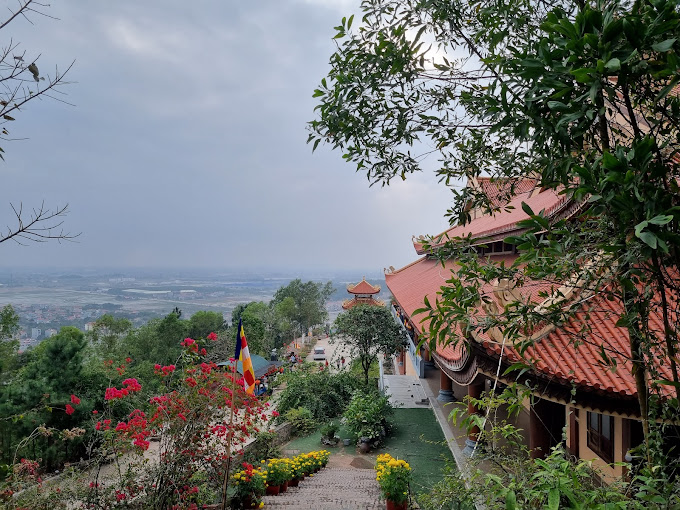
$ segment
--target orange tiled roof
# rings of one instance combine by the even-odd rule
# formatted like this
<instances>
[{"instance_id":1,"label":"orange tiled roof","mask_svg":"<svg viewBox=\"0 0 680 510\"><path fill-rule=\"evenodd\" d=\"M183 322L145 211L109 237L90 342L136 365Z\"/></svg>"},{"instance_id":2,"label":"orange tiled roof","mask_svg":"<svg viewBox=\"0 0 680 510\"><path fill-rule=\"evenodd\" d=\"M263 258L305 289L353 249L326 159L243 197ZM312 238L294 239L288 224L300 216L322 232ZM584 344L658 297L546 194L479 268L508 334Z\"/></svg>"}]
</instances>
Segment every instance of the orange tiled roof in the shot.
<instances>
[{"instance_id":1,"label":"orange tiled roof","mask_svg":"<svg viewBox=\"0 0 680 510\"><path fill-rule=\"evenodd\" d=\"M354 294L375 294L381 291L381 287L378 285L372 285L365 280L365 277L363 277L361 282L355 284L351 284L347 286L347 292Z\"/></svg>"},{"instance_id":2,"label":"orange tiled roof","mask_svg":"<svg viewBox=\"0 0 680 510\"><path fill-rule=\"evenodd\" d=\"M519 196L533 191L538 183L537 179L528 179L524 178L518 179L495 179L488 177L477 177L477 182L481 191L486 195L490 203L494 207L503 207L508 203L510 195L515 196Z\"/></svg>"},{"instance_id":3,"label":"orange tiled roof","mask_svg":"<svg viewBox=\"0 0 680 510\"><path fill-rule=\"evenodd\" d=\"M551 331L526 351L525 360L532 360L534 370L547 376L554 377L564 383L574 383L580 386L627 396L637 396L636 384L631 373L631 352L627 328L615 326L622 312L621 302L608 300L602 292L585 302L582 308L563 325ZM660 334L664 331L662 319L654 310L650 316L650 328ZM498 356L502 347L498 343L485 339L481 343L487 351ZM520 354L513 348L508 349L506 344L505 353L511 363L522 360ZM662 375L666 379L673 379L668 364L658 364ZM604 363L600 353L602 348L617 365L613 367ZM589 327L584 331L583 327L586 321Z\"/></svg>"},{"instance_id":4,"label":"orange tiled roof","mask_svg":"<svg viewBox=\"0 0 680 510\"><path fill-rule=\"evenodd\" d=\"M582 309L560 328L553 328L525 352L524 359L512 345L505 345L504 356L508 364L529 359L536 372L561 384L575 384L580 387L628 396L636 396L635 382L631 375L629 360L631 356L627 329L615 326L621 312L620 303L607 300L603 294L597 294L585 302ZM403 268L385 275L387 285L396 301L412 322L419 336L427 330L428 322L421 322L422 317L414 316L414 311L424 306L424 296L433 303L440 288L457 265L449 260L444 267L437 261L424 257ZM467 350L463 342L456 345L437 346L436 353L453 366L462 365L467 358ZM522 296L537 303L543 300L538 295L552 286L544 282L533 282L522 287ZM476 334L475 338L490 355L497 358L500 354L501 344L485 334ZM660 333L664 330L661 317L653 314L650 318L652 328ZM600 353L601 347L617 363L615 368L603 363ZM498 262L504 260L509 265L516 256L506 255L493 257ZM665 378L672 379L669 366L661 365L661 371ZM495 299L491 285L483 290L491 299ZM583 332L583 321L588 321L591 331ZM486 313L480 309L474 312L479 316Z\"/></svg>"},{"instance_id":5,"label":"orange tiled roof","mask_svg":"<svg viewBox=\"0 0 680 510\"><path fill-rule=\"evenodd\" d=\"M443 244L448 239L471 236L481 240L500 234L507 236L511 232L517 230L517 222L529 218L522 208L522 202L526 202L536 214L542 210L547 217L553 216L566 208L570 203L568 197L550 189L534 193L530 190L524 190L505 205L505 209L491 215L480 216L463 225L457 225L436 236L433 241L435 247ZM423 239L419 238L414 241L414 246L418 254L425 254ZM440 238L441 242L434 242Z\"/></svg>"}]
</instances>

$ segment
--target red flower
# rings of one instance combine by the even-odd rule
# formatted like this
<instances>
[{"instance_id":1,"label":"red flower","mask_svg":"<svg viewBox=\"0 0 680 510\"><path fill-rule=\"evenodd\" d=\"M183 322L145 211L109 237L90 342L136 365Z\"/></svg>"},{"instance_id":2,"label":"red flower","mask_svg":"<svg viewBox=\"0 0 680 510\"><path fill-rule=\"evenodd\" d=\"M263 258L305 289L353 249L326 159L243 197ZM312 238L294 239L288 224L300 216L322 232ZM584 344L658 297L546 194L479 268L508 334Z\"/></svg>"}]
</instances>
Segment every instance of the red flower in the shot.
<instances>
[{"instance_id":1,"label":"red flower","mask_svg":"<svg viewBox=\"0 0 680 510\"><path fill-rule=\"evenodd\" d=\"M75 409L69 404L67 404L65 408L65 412L69 415L72 415L75 411Z\"/></svg>"},{"instance_id":2,"label":"red flower","mask_svg":"<svg viewBox=\"0 0 680 510\"><path fill-rule=\"evenodd\" d=\"M129 357L128 357L124 360L128 363L129 363L133 360Z\"/></svg>"},{"instance_id":3,"label":"red flower","mask_svg":"<svg viewBox=\"0 0 680 510\"><path fill-rule=\"evenodd\" d=\"M216 333L212 332L207 336L207 339L213 341L217 341L218 339L218 337Z\"/></svg>"},{"instance_id":4,"label":"red flower","mask_svg":"<svg viewBox=\"0 0 680 510\"><path fill-rule=\"evenodd\" d=\"M72 394L70 398L72 403L75 405L77 405L81 403L81 400L76 396Z\"/></svg>"},{"instance_id":5,"label":"red flower","mask_svg":"<svg viewBox=\"0 0 680 510\"><path fill-rule=\"evenodd\" d=\"M186 422L186 418L182 413L178 413L178 417L184 421Z\"/></svg>"},{"instance_id":6,"label":"red flower","mask_svg":"<svg viewBox=\"0 0 680 510\"><path fill-rule=\"evenodd\" d=\"M279 413L276 411L272 411L272 416L275 417L279 416Z\"/></svg>"}]
</instances>

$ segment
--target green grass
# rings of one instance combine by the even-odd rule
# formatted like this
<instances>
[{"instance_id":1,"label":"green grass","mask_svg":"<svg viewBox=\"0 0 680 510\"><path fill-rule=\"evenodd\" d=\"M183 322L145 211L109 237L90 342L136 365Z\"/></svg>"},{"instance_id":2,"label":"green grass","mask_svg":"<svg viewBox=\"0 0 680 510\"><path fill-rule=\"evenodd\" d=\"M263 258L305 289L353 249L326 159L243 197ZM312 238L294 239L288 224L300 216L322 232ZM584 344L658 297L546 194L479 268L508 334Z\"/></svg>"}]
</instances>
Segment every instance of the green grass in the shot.
<instances>
[{"instance_id":1,"label":"green grass","mask_svg":"<svg viewBox=\"0 0 680 510\"><path fill-rule=\"evenodd\" d=\"M444 478L442 471L447 461L453 463L453 457L445 442L445 438L431 409L427 408L420 409L395 409L392 421L395 425L391 436L387 438L385 446L378 450L373 450L368 456L373 463L377 455L381 453L388 453L394 457L406 460L411 465L413 472L413 490L414 494L426 492L436 483ZM343 453L352 455L356 452L354 443L349 447L323 447L320 442L321 435L318 430L308 436L296 438L283 447L288 450L297 450L304 453L324 448L328 449L331 453ZM342 438L348 437L342 427L338 434Z\"/></svg>"},{"instance_id":2,"label":"green grass","mask_svg":"<svg viewBox=\"0 0 680 510\"><path fill-rule=\"evenodd\" d=\"M339 451L342 446L334 447L325 446L321 444L321 432L318 430L305 437L299 437L294 439L285 445L284 444L284 449L291 450L298 450L302 453L306 453L322 449L328 449L332 454ZM339 432L336 434L341 438L349 437L343 426L340 426ZM337 423L339 422L339 418L333 420ZM354 452L354 444L350 448Z\"/></svg>"},{"instance_id":3,"label":"green grass","mask_svg":"<svg viewBox=\"0 0 680 510\"><path fill-rule=\"evenodd\" d=\"M419 409L395 409L393 419L395 426L384 447L374 453L388 453L394 457L405 460L411 465L413 474L413 492L416 494L428 491L434 484L443 478L442 470L447 461L453 463L453 457L446 443L445 438L432 410L428 408Z\"/></svg>"}]
</instances>

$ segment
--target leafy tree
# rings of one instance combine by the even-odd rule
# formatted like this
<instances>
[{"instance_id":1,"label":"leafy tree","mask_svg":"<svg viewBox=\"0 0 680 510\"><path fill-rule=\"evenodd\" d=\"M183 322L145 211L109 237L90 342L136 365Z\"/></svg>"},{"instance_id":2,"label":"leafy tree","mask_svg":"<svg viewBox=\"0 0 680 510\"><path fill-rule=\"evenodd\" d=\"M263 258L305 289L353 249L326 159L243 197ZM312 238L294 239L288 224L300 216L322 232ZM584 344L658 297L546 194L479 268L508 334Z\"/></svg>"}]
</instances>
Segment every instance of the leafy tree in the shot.
<instances>
[{"instance_id":1,"label":"leafy tree","mask_svg":"<svg viewBox=\"0 0 680 510\"><path fill-rule=\"evenodd\" d=\"M112 356L118 347L118 343L125 334L129 333L132 328L132 322L125 318L115 318L109 314L105 314L95 321L92 330L88 335L92 343L99 346L105 358Z\"/></svg>"},{"instance_id":2,"label":"leafy tree","mask_svg":"<svg viewBox=\"0 0 680 510\"><path fill-rule=\"evenodd\" d=\"M680 289L680 208L678 202L680 101L675 87L680 81L680 26L677 1L626 2L615 0L539 2L468 0L366 0L361 30L352 30L352 17L337 27L338 50L331 58L331 70L316 91L318 118L311 122L309 140L315 147L323 140L344 151L343 157L367 173L371 183L388 184L393 177L403 178L420 169L425 155L434 154L439 158L436 173L445 186L484 175L497 179L536 178L540 187L554 190L587 205L588 212L575 221L550 223L542 213L525 208L530 220L520 223L526 233L506 241L516 244L522 255L511 268L480 261L466 240L454 240L436 254L442 258L457 256L462 265L442 289L439 303L426 306L433 340L462 341L457 332L483 332L496 327L523 353L531 342L521 333L542 322L558 324L578 308L565 300L557 288L567 282L584 294L606 291L607 297L621 304L619 325L626 328L630 339L632 374L635 378L647 448L647 464L668 462L663 454L652 459L650 431L656 418L676 415L680 390L677 365L679 312L675 297ZM555 282L552 305L538 309L535 303L519 303L483 317L468 312L486 300L482 284L503 278L518 284L536 279ZM500 208L482 193L470 187L454 192L454 204L447 214L452 222L466 223L475 207L491 212ZM674 398L660 400L650 394L649 380L660 381L650 390L665 385L673 389ZM668 363L673 377L667 382L659 371L660 363ZM655 314L663 319L663 330L655 330L649 320ZM603 363L615 363L603 350ZM515 191L508 186L506 199Z\"/></svg>"},{"instance_id":3,"label":"leafy tree","mask_svg":"<svg viewBox=\"0 0 680 510\"><path fill-rule=\"evenodd\" d=\"M11 305L5 305L0 311L0 380L4 380L8 373L14 366L19 345L19 341L14 339L14 335L18 332L19 326L19 317L16 313Z\"/></svg>"},{"instance_id":4,"label":"leafy tree","mask_svg":"<svg viewBox=\"0 0 680 510\"><path fill-rule=\"evenodd\" d=\"M129 333L121 343L120 355L124 358L129 357L138 362L146 361L152 364L159 363L166 365L175 363L181 352L180 342L187 336L187 322L180 319L181 311L175 310L162 319L155 319Z\"/></svg>"},{"instance_id":5,"label":"leafy tree","mask_svg":"<svg viewBox=\"0 0 680 510\"><path fill-rule=\"evenodd\" d=\"M406 346L404 338L388 309L384 307L365 305L361 304L353 307L349 310L338 315L334 323L337 333L336 341L349 348L352 356L360 360L364 376L364 383L368 387L369 373L372 364L376 362L380 353L389 356L396 353Z\"/></svg>"},{"instance_id":6,"label":"leafy tree","mask_svg":"<svg viewBox=\"0 0 680 510\"><path fill-rule=\"evenodd\" d=\"M277 307L290 321L296 327L305 332L312 326L323 323L328 318L328 313L325 307L327 302L334 290L331 281L324 283L309 281L304 283L299 279L295 279L287 285L282 287L277 290L272 301L272 306ZM294 305L291 309L289 300L284 307L279 305L287 298L292 298Z\"/></svg>"},{"instance_id":7,"label":"leafy tree","mask_svg":"<svg viewBox=\"0 0 680 510\"><path fill-rule=\"evenodd\" d=\"M199 339L206 338L211 332L218 333L226 328L224 319L221 313L209 311L198 311L189 318L188 331L188 336L194 339Z\"/></svg>"}]
</instances>

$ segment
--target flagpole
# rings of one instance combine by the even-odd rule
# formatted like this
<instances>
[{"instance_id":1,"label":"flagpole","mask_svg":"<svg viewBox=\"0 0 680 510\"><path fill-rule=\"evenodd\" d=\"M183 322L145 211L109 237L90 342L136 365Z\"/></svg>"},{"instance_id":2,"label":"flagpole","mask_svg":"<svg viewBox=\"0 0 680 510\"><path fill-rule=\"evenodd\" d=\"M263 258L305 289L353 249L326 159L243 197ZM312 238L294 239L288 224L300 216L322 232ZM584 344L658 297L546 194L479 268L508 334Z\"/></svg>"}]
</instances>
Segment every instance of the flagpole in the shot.
<instances>
[{"instance_id":1,"label":"flagpole","mask_svg":"<svg viewBox=\"0 0 680 510\"><path fill-rule=\"evenodd\" d=\"M229 475L231 460L231 444L233 440L233 421L236 393L235 391L236 387L236 369L238 360L234 358L232 378L232 389L230 413L227 452L227 463L223 481L222 494L223 493L221 510L227 510L227 492ZM238 331L237 335L240 335L240 331Z\"/></svg>"}]
</instances>

